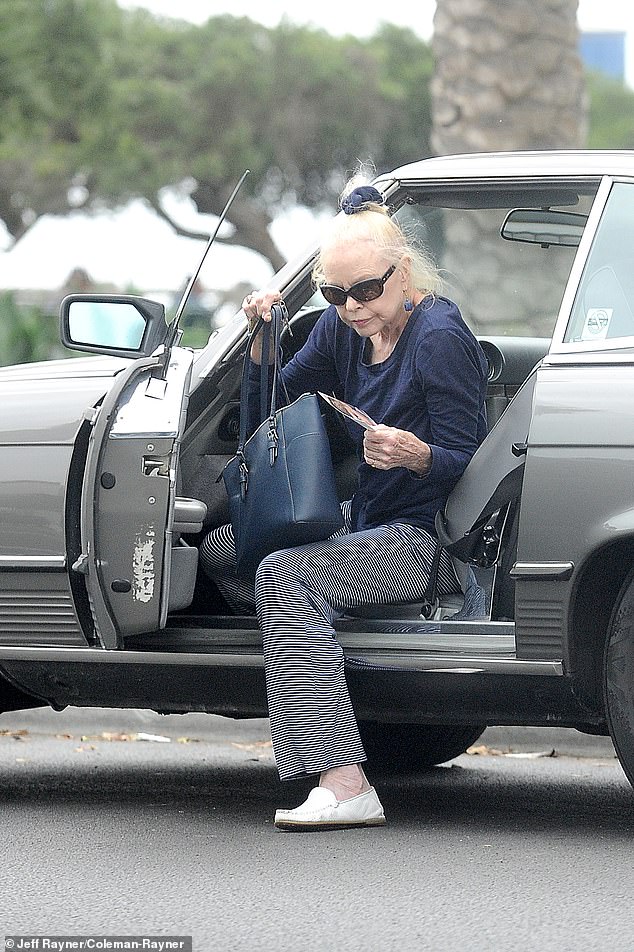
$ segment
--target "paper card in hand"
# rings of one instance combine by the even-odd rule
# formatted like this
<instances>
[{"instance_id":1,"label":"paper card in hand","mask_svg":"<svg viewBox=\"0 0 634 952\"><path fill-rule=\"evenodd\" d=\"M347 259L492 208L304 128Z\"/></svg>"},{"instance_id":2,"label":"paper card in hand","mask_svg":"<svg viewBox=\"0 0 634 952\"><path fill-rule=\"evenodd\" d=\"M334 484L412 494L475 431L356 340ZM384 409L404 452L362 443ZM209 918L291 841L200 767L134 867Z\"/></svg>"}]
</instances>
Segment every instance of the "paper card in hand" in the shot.
<instances>
[{"instance_id":1,"label":"paper card in hand","mask_svg":"<svg viewBox=\"0 0 634 952\"><path fill-rule=\"evenodd\" d=\"M377 426L377 423L363 411L345 402L325 393L318 392L320 396L336 410L344 416L366 429Z\"/></svg>"}]
</instances>

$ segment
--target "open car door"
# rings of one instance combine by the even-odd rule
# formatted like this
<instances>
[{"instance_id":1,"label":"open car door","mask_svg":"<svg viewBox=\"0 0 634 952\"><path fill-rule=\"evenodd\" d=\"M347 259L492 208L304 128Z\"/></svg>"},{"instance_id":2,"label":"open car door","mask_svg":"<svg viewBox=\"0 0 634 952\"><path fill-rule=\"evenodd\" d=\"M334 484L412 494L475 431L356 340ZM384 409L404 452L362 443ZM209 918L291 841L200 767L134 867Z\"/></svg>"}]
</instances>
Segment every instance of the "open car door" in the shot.
<instances>
[{"instance_id":1,"label":"open car door","mask_svg":"<svg viewBox=\"0 0 634 952\"><path fill-rule=\"evenodd\" d=\"M105 648L120 648L126 635L152 631L165 626L170 600L182 608L192 594L196 571L197 549L179 545L179 585L175 587L171 581L175 533L176 485L180 442L185 420L193 355L192 351L174 346L175 335L165 322L163 305L129 295L69 295L61 304L61 335L63 343L74 349L127 358L100 406L88 409L85 414L92 426L86 457L80 503L81 554L71 568L84 575L96 638ZM198 527L187 512L185 525L180 515L181 531L196 531Z\"/></svg>"},{"instance_id":2,"label":"open car door","mask_svg":"<svg viewBox=\"0 0 634 952\"><path fill-rule=\"evenodd\" d=\"M73 567L84 574L97 638L106 649L120 647L127 634L152 631L165 626L169 606L179 445L184 424L193 352L173 347L165 371L157 371L160 361L154 357L141 358L122 371L99 409L95 411L82 487L81 510L82 555ZM188 575L195 578L195 563Z\"/></svg>"}]
</instances>

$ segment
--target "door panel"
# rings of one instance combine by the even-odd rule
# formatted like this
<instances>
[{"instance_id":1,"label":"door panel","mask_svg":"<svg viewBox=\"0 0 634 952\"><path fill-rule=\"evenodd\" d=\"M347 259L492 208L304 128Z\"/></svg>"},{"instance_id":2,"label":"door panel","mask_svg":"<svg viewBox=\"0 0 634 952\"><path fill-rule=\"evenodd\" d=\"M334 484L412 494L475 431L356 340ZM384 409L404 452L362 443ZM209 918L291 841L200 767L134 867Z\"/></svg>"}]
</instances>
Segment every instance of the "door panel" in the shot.
<instances>
[{"instance_id":1,"label":"door panel","mask_svg":"<svg viewBox=\"0 0 634 952\"><path fill-rule=\"evenodd\" d=\"M165 380L152 376L154 360L139 360L128 370L127 378L101 409L93 431L82 495L82 558L77 568L86 573L88 590L97 636L105 648L120 647L125 635L156 630L165 624L171 560L172 528L179 446L184 423L192 359L191 351L174 348Z\"/></svg>"}]
</instances>

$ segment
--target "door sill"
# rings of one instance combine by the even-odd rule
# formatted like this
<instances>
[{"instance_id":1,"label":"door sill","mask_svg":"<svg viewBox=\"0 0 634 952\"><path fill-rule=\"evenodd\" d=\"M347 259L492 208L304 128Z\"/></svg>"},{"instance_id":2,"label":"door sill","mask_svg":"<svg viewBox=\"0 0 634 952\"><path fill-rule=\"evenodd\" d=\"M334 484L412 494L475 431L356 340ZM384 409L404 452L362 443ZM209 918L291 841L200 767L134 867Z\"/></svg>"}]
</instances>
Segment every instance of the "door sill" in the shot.
<instances>
[{"instance_id":1,"label":"door sill","mask_svg":"<svg viewBox=\"0 0 634 952\"><path fill-rule=\"evenodd\" d=\"M375 650L462 656L472 654L511 659L516 658L515 641L515 624L511 622L494 622L484 619L469 621L426 621L422 619L376 619L343 617L336 624L338 641L346 651L368 649ZM137 647L144 649L152 646L159 650L233 650L242 645L252 651L255 645L261 647L261 639L256 618L252 616L182 616L170 620L166 629L155 633L136 636L126 639L126 648Z\"/></svg>"},{"instance_id":2,"label":"door sill","mask_svg":"<svg viewBox=\"0 0 634 952\"><path fill-rule=\"evenodd\" d=\"M516 657L514 623L489 621L433 622L399 620L392 622L372 619L346 618L337 623L337 638L344 650L347 666L393 670L466 673L511 673L555 676L563 674L562 663L554 661L526 661ZM241 656L261 657L262 645L256 619L251 616L197 616L171 620L167 628L159 632L126 639L126 651L188 655L231 656L234 662Z\"/></svg>"}]
</instances>

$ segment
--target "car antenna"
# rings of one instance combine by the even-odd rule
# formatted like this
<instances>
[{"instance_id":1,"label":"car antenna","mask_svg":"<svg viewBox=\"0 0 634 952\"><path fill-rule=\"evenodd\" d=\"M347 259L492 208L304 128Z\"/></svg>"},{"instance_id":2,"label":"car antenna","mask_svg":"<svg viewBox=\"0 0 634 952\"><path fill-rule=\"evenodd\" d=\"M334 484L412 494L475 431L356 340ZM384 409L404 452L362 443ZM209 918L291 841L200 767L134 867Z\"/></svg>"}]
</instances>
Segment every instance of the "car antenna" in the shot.
<instances>
[{"instance_id":1,"label":"car antenna","mask_svg":"<svg viewBox=\"0 0 634 952\"><path fill-rule=\"evenodd\" d=\"M165 342L165 353L169 354L176 341L180 319L195 283L199 275L208 253L217 235L238 192L250 171L247 168L234 188L221 213L215 229L211 235L198 265L188 282L179 302L173 321L169 324Z\"/></svg>"}]
</instances>

